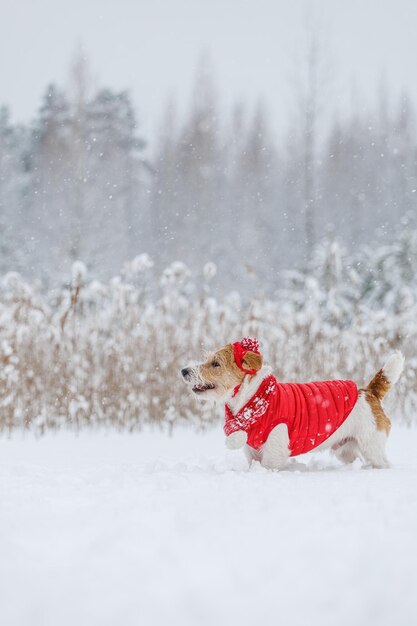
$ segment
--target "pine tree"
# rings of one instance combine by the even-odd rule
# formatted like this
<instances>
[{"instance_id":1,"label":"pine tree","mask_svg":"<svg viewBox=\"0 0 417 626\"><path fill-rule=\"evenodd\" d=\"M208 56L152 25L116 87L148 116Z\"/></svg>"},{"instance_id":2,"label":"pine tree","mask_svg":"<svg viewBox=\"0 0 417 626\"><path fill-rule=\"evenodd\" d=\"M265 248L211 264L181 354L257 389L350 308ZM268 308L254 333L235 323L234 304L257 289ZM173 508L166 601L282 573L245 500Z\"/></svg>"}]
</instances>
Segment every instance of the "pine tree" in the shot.
<instances>
[{"instance_id":1,"label":"pine tree","mask_svg":"<svg viewBox=\"0 0 417 626\"><path fill-rule=\"evenodd\" d=\"M54 85L50 85L46 91L43 102L33 129L30 148L30 165L32 172L30 194L31 199L28 206L29 218L26 224L26 238L28 242L28 253L34 265L42 269L42 278L58 280L66 274L69 268L67 261L68 257L65 243L71 217L71 203L70 192L72 179L71 162L71 136L69 104L64 94Z\"/></svg>"},{"instance_id":2,"label":"pine tree","mask_svg":"<svg viewBox=\"0 0 417 626\"><path fill-rule=\"evenodd\" d=\"M87 116L87 136L86 141L88 164L88 193L86 225L89 236L89 249L91 253L91 263L102 271L110 271L112 267L123 262L127 255L137 252L138 241L145 241L144 233L147 214L140 202L139 192L141 171L144 166L140 155L145 143L136 135L136 124L130 99L126 92L115 93L107 89L99 92L88 105Z\"/></svg>"},{"instance_id":3,"label":"pine tree","mask_svg":"<svg viewBox=\"0 0 417 626\"><path fill-rule=\"evenodd\" d=\"M319 212L318 199L319 155L321 146L319 136L325 105L327 105L329 80L328 54L324 50L323 44L315 31L308 28L306 35L304 56L296 69L294 85L295 105L295 114L292 133L296 154L294 171L296 178L297 193L300 197L303 222L304 258L304 263L308 263L311 259L318 238L317 225L317 216Z\"/></svg>"},{"instance_id":4,"label":"pine tree","mask_svg":"<svg viewBox=\"0 0 417 626\"><path fill-rule=\"evenodd\" d=\"M182 200L179 196L179 189L178 128L176 103L171 97L166 105L158 138L152 169L152 188L150 214L151 224L151 232L154 246L158 252L157 256L161 267L165 267L174 258L181 258L181 252L176 247L180 243L179 216L182 210Z\"/></svg>"},{"instance_id":5,"label":"pine tree","mask_svg":"<svg viewBox=\"0 0 417 626\"><path fill-rule=\"evenodd\" d=\"M206 58L202 58L198 69L193 94L191 110L179 136L178 157L178 195L182 203L181 213L175 216L176 234L179 244L177 248L179 254L188 261L194 261L200 258L206 260L213 255L216 256L216 248L221 237L222 213L222 197L224 185L223 165L221 161L221 148L219 138L219 118L214 87L210 67ZM198 246L194 243L196 232L199 236Z\"/></svg>"},{"instance_id":6,"label":"pine tree","mask_svg":"<svg viewBox=\"0 0 417 626\"><path fill-rule=\"evenodd\" d=\"M268 123L265 107L259 102L245 136L237 166L237 179L235 183L235 190L240 204L238 247L240 257L248 269L264 276L270 281L269 268L275 265L277 258L277 249L281 240L280 233L282 226L282 215L277 206L276 200L277 190L276 182L278 174L277 157L271 130Z\"/></svg>"},{"instance_id":7,"label":"pine tree","mask_svg":"<svg viewBox=\"0 0 417 626\"><path fill-rule=\"evenodd\" d=\"M27 132L25 128L13 126L10 121L9 110L5 107L0 107L0 274L12 270L20 269L23 263L23 243L22 231L24 220L24 199L28 176L24 156L27 145Z\"/></svg>"}]
</instances>

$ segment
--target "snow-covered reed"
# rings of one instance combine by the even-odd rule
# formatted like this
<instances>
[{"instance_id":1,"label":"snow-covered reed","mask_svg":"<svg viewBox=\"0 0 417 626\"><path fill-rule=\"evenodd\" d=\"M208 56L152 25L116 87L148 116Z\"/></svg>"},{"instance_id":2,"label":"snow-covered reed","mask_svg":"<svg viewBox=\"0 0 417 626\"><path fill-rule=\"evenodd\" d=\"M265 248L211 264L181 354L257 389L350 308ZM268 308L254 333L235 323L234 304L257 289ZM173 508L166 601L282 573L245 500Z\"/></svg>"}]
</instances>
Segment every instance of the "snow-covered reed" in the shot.
<instances>
[{"instance_id":1,"label":"snow-covered reed","mask_svg":"<svg viewBox=\"0 0 417 626\"><path fill-rule=\"evenodd\" d=\"M202 352L247 335L258 336L264 354L282 380L303 380L353 377L360 385L366 383L392 350L402 349L407 358L405 371L395 391L390 394L387 404L394 416L408 423L414 421L417 401L417 309L413 301L395 310L371 307L357 298L358 278L338 273L338 248L332 244L326 248L326 259L333 259L330 274L289 275L286 290L270 297L260 296L247 302L235 292L217 299L213 294L214 264L207 264L201 276L193 278L189 269L180 262L174 263L158 277L148 256L142 254L124 267L120 276L105 284L88 280L82 263L74 264L71 284L44 295L38 285L30 285L14 272L3 278L0 306L0 429L5 430L30 427L41 432L47 428L111 425L119 429L136 429L149 422L170 428L184 420L200 427L218 418L219 411L204 404L198 405L180 380L179 369L192 359L199 358ZM321 271L330 265L320 262Z\"/></svg>"}]
</instances>

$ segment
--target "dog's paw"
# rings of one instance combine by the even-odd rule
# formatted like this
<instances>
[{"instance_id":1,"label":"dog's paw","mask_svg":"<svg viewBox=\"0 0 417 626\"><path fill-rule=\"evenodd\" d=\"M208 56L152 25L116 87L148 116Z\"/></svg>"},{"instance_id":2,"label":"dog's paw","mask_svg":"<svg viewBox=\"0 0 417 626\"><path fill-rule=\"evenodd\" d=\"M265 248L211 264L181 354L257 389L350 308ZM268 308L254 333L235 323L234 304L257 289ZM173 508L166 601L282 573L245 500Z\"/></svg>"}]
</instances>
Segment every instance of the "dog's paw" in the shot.
<instances>
[{"instance_id":1,"label":"dog's paw","mask_svg":"<svg viewBox=\"0 0 417 626\"><path fill-rule=\"evenodd\" d=\"M226 438L226 445L229 449L234 450L238 449L242 447L246 444L247 440L247 434L244 430L240 430L233 433Z\"/></svg>"}]
</instances>

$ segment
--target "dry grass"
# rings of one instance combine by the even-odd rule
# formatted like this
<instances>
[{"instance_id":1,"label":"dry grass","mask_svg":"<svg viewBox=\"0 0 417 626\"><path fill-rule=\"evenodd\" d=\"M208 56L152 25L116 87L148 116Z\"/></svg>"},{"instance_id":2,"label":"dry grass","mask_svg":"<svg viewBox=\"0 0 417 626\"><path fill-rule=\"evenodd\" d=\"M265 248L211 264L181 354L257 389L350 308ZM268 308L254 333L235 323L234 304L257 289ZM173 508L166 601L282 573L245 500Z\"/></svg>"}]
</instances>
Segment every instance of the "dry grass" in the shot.
<instances>
[{"instance_id":1,"label":"dry grass","mask_svg":"<svg viewBox=\"0 0 417 626\"><path fill-rule=\"evenodd\" d=\"M177 268L164 276L161 286L149 292L153 278L128 274L105 285L95 283L85 284L82 270L75 271L71 288L48 296L38 293L13 273L5 278L0 306L0 427L3 431L18 428L34 428L39 431L69 425L78 428L103 424L121 428L134 429L151 422L172 428L175 423L186 420L200 427L218 418L218 411L205 405L198 405L179 379L179 370L192 359L199 358L204 349L212 349L247 335L258 336L266 361L275 366L279 379L302 381L317 378L353 378L361 385L366 384L392 349L401 348L409 358L406 371L395 390L389 396L388 408L410 424L414 419L417 396L417 362L414 356L417 334L413 310L396 318L365 310L355 315L349 328L338 326L312 314L283 308L280 302L257 300L244 307L232 299L216 300L210 296L207 284L200 292L189 295L188 277Z\"/></svg>"}]
</instances>

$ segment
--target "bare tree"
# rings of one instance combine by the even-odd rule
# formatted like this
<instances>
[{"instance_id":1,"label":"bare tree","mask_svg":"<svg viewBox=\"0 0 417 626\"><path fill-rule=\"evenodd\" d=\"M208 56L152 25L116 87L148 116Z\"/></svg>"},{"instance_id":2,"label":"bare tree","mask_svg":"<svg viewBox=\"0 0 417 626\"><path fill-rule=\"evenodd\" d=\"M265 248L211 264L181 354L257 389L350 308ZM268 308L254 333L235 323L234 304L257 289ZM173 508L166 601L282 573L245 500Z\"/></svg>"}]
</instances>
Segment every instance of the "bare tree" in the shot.
<instances>
[{"instance_id":1,"label":"bare tree","mask_svg":"<svg viewBox=\"0 0 417 626\"><path fill-rule=\"evenodd\" d=\"M294 75L292 79L296 103L295 111L296 117L294 122L295 128L294 136L298 138L300 200L302 205L303 224L306 262L310 260L317 241L316 222L318 183L318 170L319 130L325 108L327 104L330 81L329 53L325 48L321 38L314 27L307 26L306 30L304 50L296 65Z\"/></svg>"},{"instance_id":2,"label":"bare tree","mask_svg":"<svg viewBox=\"0 0 417 626\"><path fill-rule=\"evenodd\" d=\"M73 205L70 218L70 228L68 245L69 255L72 260L80 259L83 253L82 244L82 226L86 212L86 199L88 171L87 158L87 126L88 104L92 96L92 75L89 63L81 44L73 57L70 69L69 78L69 96L71 104L71 132L72 136L71 157L73 176L71 188L73 195Z\"/></svg>"}]
</instances>

